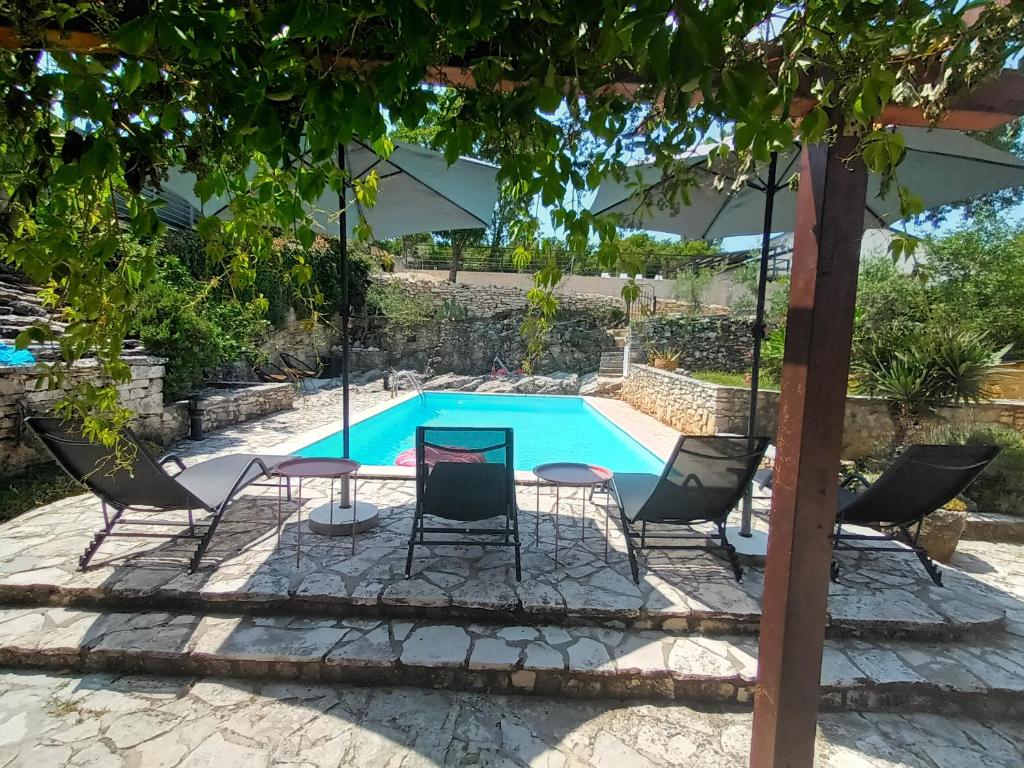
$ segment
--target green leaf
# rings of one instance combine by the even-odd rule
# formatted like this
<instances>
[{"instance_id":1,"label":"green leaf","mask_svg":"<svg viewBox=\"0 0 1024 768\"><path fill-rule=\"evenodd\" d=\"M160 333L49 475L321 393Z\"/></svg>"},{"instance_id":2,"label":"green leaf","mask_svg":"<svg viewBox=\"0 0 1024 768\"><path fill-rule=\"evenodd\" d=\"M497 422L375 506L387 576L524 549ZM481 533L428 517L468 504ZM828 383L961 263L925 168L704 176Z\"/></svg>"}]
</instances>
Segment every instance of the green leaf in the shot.
<instances>
[{"instance_id":1,"label":"green leaf","mask_svg":"<svg viewBox=\"0 0 1024 768\"><path fill-rule=\"evenodd\" d=\"M148 51L153 44L155 39L157 17L153 15L145 15L128 22L117 29L112 36L115 44L123 51L131 55L141 55Z\"/></svg>"}]
</instances>

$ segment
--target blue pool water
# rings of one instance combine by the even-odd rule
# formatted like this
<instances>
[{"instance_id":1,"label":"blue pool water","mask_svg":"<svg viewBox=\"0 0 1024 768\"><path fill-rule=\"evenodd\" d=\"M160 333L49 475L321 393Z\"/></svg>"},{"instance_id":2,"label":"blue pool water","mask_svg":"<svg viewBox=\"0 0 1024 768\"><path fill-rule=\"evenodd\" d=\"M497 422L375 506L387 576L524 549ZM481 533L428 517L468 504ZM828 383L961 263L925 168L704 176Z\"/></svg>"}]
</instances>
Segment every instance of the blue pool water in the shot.
<instances>
[{"instance_id":1,"label":"blue pool water","mask_svg":"<svg viewBox=\"0 0 1024 768\"><path fill-rule=\"evenodd\" d=\"M513 431L515 469L528 470L541 463L567 461L598 464L618 472L660 472L663 462L580 398L530 395L494 395L428 392L423 398L413 398L353 425L350 432L351 457L365 465L393 465L399 453L414 446L415 428L420 425L431 426L511 427ZM299 456L342 456L342 436L339 432L295 452Z\"/></svg>"}]
</instances>

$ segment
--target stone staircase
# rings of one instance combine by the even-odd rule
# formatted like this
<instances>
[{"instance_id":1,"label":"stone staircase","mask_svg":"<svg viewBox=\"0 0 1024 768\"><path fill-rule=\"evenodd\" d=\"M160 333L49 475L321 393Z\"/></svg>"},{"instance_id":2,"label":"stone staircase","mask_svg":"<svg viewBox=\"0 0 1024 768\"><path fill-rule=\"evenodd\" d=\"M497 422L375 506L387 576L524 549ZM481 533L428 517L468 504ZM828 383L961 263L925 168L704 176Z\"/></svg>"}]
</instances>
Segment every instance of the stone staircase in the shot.
<instances>
[{"instance_id":1,"label":"stone staircase","mask_svg":"<svg viewBox=\"0 0 1024 768\"><path fill-rule=\"evenodd\" d=\"M250 678L515 693L578 698L601 697L688 702L750 704L756 679L757 645L754 635L685 633L681 634L592 626L461 624L389 618L336 618L260 613L126 612L49 607L0 610L0 665L17 668ZM882 710L909 708L919 711L1007 717L1024 717L1024 679L1012 665L1024 664L1024 650L997 638L970 644L830 639L824 655L821 688L823 709Z\"/></svg>"},{"instance_id":2,"label":"stone staircase","mask_svg":"<svg viewBox=\"0 0 1024 768\"><path fill-rule=\"evenodd\" d=\"M0 343L12 344L17 335L30 325L39 321L45 321L54 331L57 336L63 331L64 325L49 318L49 314L43 307L37 295L37 289L22 275L5 265L0 264Z\"/></svg>"},{"instance_id":3,"label":"stone staircase","mask_svg":"<svg viewBox=\"0 0 1024 768\"><path fill-rule=\"evenodd\" d=\"M602 351L599 370L599 375L603 377L618 378L622 377L624 359L631 332L628 327L610 330L607 344ZM644 352L642 345L634 343L629 349L631 362L644 362Z\"/></svg>"}]
</instances>

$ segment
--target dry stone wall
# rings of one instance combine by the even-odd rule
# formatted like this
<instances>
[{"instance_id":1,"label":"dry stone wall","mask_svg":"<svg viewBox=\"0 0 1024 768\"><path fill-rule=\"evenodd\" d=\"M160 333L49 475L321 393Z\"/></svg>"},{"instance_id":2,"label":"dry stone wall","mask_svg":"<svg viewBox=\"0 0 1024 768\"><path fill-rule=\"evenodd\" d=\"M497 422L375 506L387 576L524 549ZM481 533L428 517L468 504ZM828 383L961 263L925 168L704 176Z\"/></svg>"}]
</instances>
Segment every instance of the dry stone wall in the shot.
<instances>
[{"instance_id":1,"label":"dry stone wall","mask_svg":"<svg viewBox=\"0 0 1024 768\"><path fill-rule=\"evenodd\" d=\"M29 467L49 460L49 455L24 428L24 416L51 414L54 403L82 381L102 382L100 371L95 361L87 360L74 365L67 385L60 389L37 389L38 371L31 367L0 366L0 477L15 474ZM125 358L133 376L131 381L117 387L122 404L137 414L132 428L145 439L165 446L188 434L190 421L188 400L164 405L163 393L164 359L140 355ZM205 430L215 429L293 407L294 389L290 384L264 384L232 389L212 389L198 394L197 409L203 417Z\"/></svg>"},{"instance_id":2,"label":"dry stone wall","mask_svg":"<svg viewBox=\"0 0 1024 768\"><path fill-rule=\"evenodd\" d=\"M294 403L295 389L291 384L268 383L223 390L205 390L197 400L195 409L202 420L202 427L204 432L247 421L265 415L292 408Z\"/></svg>"},{"instance_id":3,"label":"dry stone wall","mask_svg":"<svg viewBox=\"0 0 1024 768\"><path fill-rule=\"evenodd\" d=\"M50 412L55 402L82 381L100 382L99 369L95 361L87 360L75 365L66 385L59 389L36 388L39 373L34 367L12 366L0 366L0 475L11 473L46 460L46 454L30 440L25 440L23 418L29 415L43 415ZM117 386L122 403L139 415L134 426L140 434L151 439L159 438L165 429L164 418L163 387L164 361L160 358L140 356L125 359L132 373L131 382Z\"/></svg>"},{"instance_id":4,"label":"dry stone wall","mask_svg":"<svg viewBox=\"0 0 1024 768\"><path fill-rule=\"evenodd\" d=\"M723 315L703 316L681 315L659 315L633 323L633 339L645 348L674 348L680 351L680 367L691 370L706 370L736 372L748 371L751 367L752 351L752 318Z\"/></svg>"},{"instance_id":5,"label":"dry stone wall","mask_svg":"<svg viewBox=\"0 0 1024 768\"><path fill-rule=\"evenodd\" d=\"M685 434L746 433L749 408L749 390L704 382L675 372L668 372L645 365L633 364L618 396L625 401ZM892 439L893 425L885 400L850 395L847 400L842 453L844 458L854 460L867 456ZM1024 401L997 400L968 407L940 408L928 421L930 425L1003 425L1024 433ZM779 392L760 391L758 401L758 433L776 436Z\"/></svg>"}]
</instances>

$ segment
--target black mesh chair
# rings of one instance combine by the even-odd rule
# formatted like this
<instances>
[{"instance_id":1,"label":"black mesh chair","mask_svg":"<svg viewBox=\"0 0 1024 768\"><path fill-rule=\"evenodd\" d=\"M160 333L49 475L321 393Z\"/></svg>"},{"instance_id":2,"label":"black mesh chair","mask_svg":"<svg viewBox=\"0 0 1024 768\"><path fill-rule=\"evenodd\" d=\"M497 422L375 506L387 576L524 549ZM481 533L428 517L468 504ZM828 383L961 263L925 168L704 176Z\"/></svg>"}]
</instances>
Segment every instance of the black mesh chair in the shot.
<instances>
[{"instance_id":1,"label":"black mesh chair","mask_svg":"<svg viewBox=\"0 0 1024 768\"><path fill-rule=\"evenodd\" d=\"M936 585L941 585L941 572L918 542L924 518L963 492L999 453L999 447L972 445L910 445L903 451L874 483L869 483L862 475L852 474L842 481L838 494L837 526L834 538L834 550L911 552L917 556ZM843 526L850 524L880 529L880 535L843 532ZM888 543L894 539L905 544L910 550L896 549ZM837 581L840 569L837 561L832 562L832 578ZM868 543L860 547L850 543L858 541Z\"/></svg>"},{"instance_id":2,"label":"black mesh chair","mask_svg":"<svg viewBox=\"0 0 1024 768\"><path fill-rule=\"evenodd\" d=\"M274 467L289 456L237 454L210 459L188 467L174 453L155 460L132 430L125 430L122 437L127 441L130 460L128 467L116 460L109 448L88 440L82 433L80 424L74 421L42 417L28 417L25 422L65 471L100 499L104 518L104 527L98 531L79 560L79 569L85 569L100 545L109 537L176 538L194 538L200 541L190 561L190 573L197 569L226 508L240 491L250 485L270 485L277 487L278 483L258 483L259 479L270 479ZM127 519L123 516L127 510L156 511L187 510L187 520ZM115 526L165 526L180 529L167 535L145 530L115 530ZM192 514L194 510L205 510L213 516L208 520L196 523ZM175 465L178 471L172 476L165 467L168 463Z\"/></svg>"},{"instance_id":3,"label":"black mesh chair","mask_svg":"<svg viewBox=\"0 0 1024 768\"><path fill-rule=\"evenodd\" d=\"M322 372L322 365L318 358L316 366L312 365L286 352L280 352L279 356L282 363L290 374L296 378L318 378Z\"/></svg>"},{"instance_id":4,"label":"black mesh chair","mask_svg":"<svg viewBox=\"0 0 1024 768\"><path fill-rule=\"evenodd\" d=\"M619 506L633 578L639 584L639 572L635 551L637 539L641 549L652 548L669 550L700 549L725 552L738 582L742 577L742 569L733 547L726 537L725 524L728 516L743 495L761 461L769 442L768 437L720 436L681 436L668 463L660 476L642 473L616 473L612 481L613 491ZM712 523L718 528L719 544L710 543L707 534L695 531L672 533L665 530L705 523ZM647 544L649 537L659 541L700 543Z\"/></svg>"},{"instance_id":5,"label":"black mesh chair","mask_svg":"<svg viewBox=\"0 0 1024 768\"><path fill-rule=\"evenodd\" d=\"M410 576L415 545L446 546L480 545L514 547L516 579L521 580L520 541L518 527L518 512L514 487L513 432L507 428L435 427L419 426L416 432L416 507L409 544L405 575ZM426 526L426 517L466 523L500 519L499 527Z\"/></svg>"}]
</instances>

